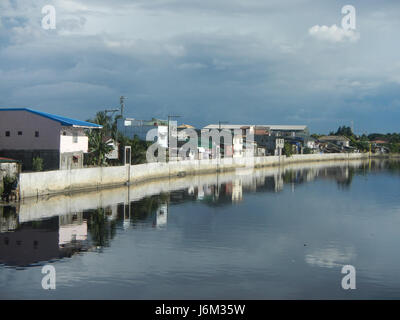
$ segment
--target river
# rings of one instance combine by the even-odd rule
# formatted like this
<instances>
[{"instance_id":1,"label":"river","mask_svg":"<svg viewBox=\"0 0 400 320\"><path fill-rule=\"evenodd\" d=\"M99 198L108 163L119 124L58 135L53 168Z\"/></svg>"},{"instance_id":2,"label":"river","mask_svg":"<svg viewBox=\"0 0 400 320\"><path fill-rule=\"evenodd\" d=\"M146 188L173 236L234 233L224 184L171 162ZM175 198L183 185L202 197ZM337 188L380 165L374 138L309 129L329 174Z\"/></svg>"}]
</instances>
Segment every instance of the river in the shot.
<instances>
[{"instance_id":1,"label":"river","mask_svg":"<svg viewBox=\"0 0 400 320\"><path fill-rule=\"evenodd\" d=\"M27 200L16 206L0 206L0 299L385 299L400 298L400 163L392 160L373 160L305 164L200 176L192 176L121 188ZM56 289L46 291L42 286L42 268L46 265L54 266ZM354 267L356 288L345 290L342 286L342 268L346 264Z\"/></svg>"}]
</instances>

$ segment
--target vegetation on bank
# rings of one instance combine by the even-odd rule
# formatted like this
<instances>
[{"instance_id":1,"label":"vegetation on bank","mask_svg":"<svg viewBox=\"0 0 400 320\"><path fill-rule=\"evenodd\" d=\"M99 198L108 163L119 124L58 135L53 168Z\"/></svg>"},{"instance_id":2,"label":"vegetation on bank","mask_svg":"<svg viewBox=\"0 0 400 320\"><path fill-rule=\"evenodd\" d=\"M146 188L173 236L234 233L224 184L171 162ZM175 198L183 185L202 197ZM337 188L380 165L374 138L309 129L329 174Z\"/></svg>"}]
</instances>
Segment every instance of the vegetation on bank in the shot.
<instances>
[{"instance_id":1,"label":"vegetation on bank","mask_svg":"<svg viewBox=\"0 0 400 320\"><path fill-rule=\"evenodd\" d=\"M85 158L84 164L89 166L122 165L124 160L125 146L131 147L131 164L137 164L146 163L146 151L151 144L151 142L141 140L136 136L132 139L127 138L118 132L117 125L117 121L122 115L110 116L104 111L96 113L95 118L87 121L104 126L99 130L92 130L87 132L89 139L89 153ZM400 153L400 133L389 133L385 134L377 133L357 135L353 133L352 129L347 126L340 126L336 132L331 131L328 135L345 136L350 140L350 146L362 152L374 151L374 147L379 146L391 153ZM118 144L119 151L119 159L111 160L105 156L112 151L113 147L109 145L110 139ZM283 154L289 157L294 153L292 144L284 142ZM311 148L305 147L302 153L307 154L313 153ZM35 171L41 171L41 163L35 163L34 167L36 167ZM323 135L314 133L310 136L317 139ZM37 158L33 161L39 161Z\"/></svg>"},{"instance_id":2,"label":"vegetation on bank","mask_svg":"<svg viewBox=\"0 0 400 320\"><path fill-rule=\"evenodd\" d=\"M123 164L123 157L126 145L131 147L131 164L140 164L146 162L146 150L152 143L140 140L136 135L133 139L127 138L118 132L117 127L117 120L122 117L118 115L114 117L107 115L106 112L102 111L97 113L95 118L87 121L104 126L99 130L92 130L87 133L89 140L89 154L85 160L85 165L105 166L106 165L119 165ZM107 160L106 155L114 148L107 143L111 139L118 144L120 159L111 160Z\"/></svg>"},{"instance_id":3,"label":"vegetation on bank","mask_svg":"<svg viewBox=\"0 0 400 320\"><path fill-rule=\"evenodd\" d=\"M370 152L370 146L378 144L379 145L386 148L391 153L400 153L400 133L389 133L385 134L379 133L375 133L358 135L354 134L351 128L347 126L342 126L337 129L336 133L332 131L328 135L343 136L347 137L350 141L350 146L357 148L361 152ZM311 136L316 139L317 139L323 135L317 134L312 134Z\"/></svg>"}]
</instances>

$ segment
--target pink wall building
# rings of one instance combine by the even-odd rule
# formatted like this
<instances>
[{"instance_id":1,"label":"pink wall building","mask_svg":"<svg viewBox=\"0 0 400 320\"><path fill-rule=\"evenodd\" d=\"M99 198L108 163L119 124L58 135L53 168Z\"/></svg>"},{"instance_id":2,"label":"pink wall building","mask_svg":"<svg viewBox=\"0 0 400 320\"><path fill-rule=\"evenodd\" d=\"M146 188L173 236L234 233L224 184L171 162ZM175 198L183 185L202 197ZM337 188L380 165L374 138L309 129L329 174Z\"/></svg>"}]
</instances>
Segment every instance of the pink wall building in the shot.
<instances>
[{"instance_id":1,"label":"pink wall building","mask_svg":"<svg viewBox=\"0 0 400 320\"><path fill-rule=\"evenodd\" d=\"M0 109L0 156L8 157L22 161L23 166L23 170L32 170L32 161L34 157L41 157L44 161L44 170L59 169L69 169L83 166L83 154L88 152L88 138L84 130L98 129L103 127L93 123L72 119L38 111L27 108L8 108L4 109Z\"/></svg>"}]
</instances>

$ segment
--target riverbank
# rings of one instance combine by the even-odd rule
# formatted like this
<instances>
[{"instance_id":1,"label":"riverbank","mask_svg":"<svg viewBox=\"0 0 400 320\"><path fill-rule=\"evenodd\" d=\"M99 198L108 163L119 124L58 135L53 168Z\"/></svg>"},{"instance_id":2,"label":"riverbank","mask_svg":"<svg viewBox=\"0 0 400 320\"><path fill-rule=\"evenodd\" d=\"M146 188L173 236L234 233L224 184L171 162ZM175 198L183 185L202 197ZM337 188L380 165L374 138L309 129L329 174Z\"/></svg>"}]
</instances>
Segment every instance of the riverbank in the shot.
<instances>
[{"instance_id":1,"label":"riverbank","mask_svg":"<svg viewBox=\"0 0 400 320\"><path fill-rule=\"evenodd\" d=\"M27 198L16 204L17 210L19 214L19 223L49 218L55 215L65 215L72 212L80 212L95 208L114 207L118 204L123 204L127 205L133 201L138 201L144 198L186 189L199 190L204 190L207 186L220 185L234 181L236 185L248 190L254 190L259 183L269 177L276 189L275 192L279 192L283 186L283 176L289 172L297 172L308 171L307 179L312 180L319 176L318 172L323 169L351 168L355 169L363 165L368 169L369 163L368 159L366 160L336 161L331 161L288 164L284 166L272 166L260 168L252 171L244 169L240 169L236 172L229 172L194 175L190 175L183 177L177 177L165 178L137 183L133 185L81 192L72 192L64 194L57 194L42 196L35 198Z\"/></svg>"},{"instance_id":2,"label":"riverbank","mask_svg":"<svg viewBox=\"0 0 400 320\"><path fill-rule=\"evenodd\" d=\"M288 164L313 162L332 161L344 161L365 159L369 159L369 154L341 154L328 154L294 155L288 158L284 156L274 156L247 158L230 158L203 160L193 160L165 163L151 163L129 166L87 168L68 170L60 170L43 172L25 173L20 173L19 190L21 199L41 196L55 194L95 190L106 188L122 186L128 184L134 185L143 182L160 179L182 177L189 175L203 174L219 172L227 172L245 169L251 170L271 166L284 166ZM380 155L371 155L374 158L389 157Z\"/></svg>"}]
</instances>

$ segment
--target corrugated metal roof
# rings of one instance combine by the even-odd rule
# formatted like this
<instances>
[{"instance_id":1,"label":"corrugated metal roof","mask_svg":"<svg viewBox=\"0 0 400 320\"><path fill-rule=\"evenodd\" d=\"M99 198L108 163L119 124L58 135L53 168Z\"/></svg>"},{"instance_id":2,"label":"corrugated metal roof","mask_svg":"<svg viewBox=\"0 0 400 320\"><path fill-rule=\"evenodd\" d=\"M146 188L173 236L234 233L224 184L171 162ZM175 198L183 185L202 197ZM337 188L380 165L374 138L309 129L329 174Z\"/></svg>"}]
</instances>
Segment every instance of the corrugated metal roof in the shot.
<instances>
[{"instance_id":1,"label":"corrugated metal roof","mask_svg":"<svg viewBox=\"0 0 400 320\"><path fill-rule=\"evenodd\" d=\"M270 127L271 130L295 130L293 131L300 130L306 130L307 128L307 126L305 125L266 125L264 126Z\"/></svg>"},{"instance_id":2,"label":"corrugated metal roof","mask_svg":"<svg viewBox=\"0 0 400 320\"><path fill-rule=\"evenodd\" d=\"M227 124L221 124L219 127L219 124L210 124L203 128L206 129L217 129L221 126L221 129L239 129L243 127L247 127L252 126L257 128L268 128L271 130L286 130L291 131L289 130L297 131L301 130L302 131L307 129L307 125L247 125Z\"/></svg>"},{"instance_id":3,"label":"corrugated metal roof","mask_svg":"<svg viewBox=\"0 0 400 320\"><path fill-rule=\"evenodd\" d=\"M20 162L19 160L9 159L11 158L0 157L0 163L9 163Z\"/></svg>"},{"instance_id":4,"label":"corrugated metal roof","mask_svg":"<svg viewBox=\"0 0 400 320\"><path fill-rule=\"evenodd\" d=\"M344 136L336 136L332 135L334 136L322 136L317 139L320 141L350 141L350 139Z\"/></svg>"},{"instance_id":5,"label":"corrugated metal roof","mask_svg":"<svg viewBox=\"0 0 400 320\"><path fill-rule=\"evenodd\" d=\"M1 108L0 111L26 111L58 122L62 125L65 126L83 127L90 128L96 128L100 129L103 127L100 125L84 121L73 119L61 116L51 114L44 112L38 111L28 108Z\"/></svg>"},{"instance_id":6,"label":"corrugated metal roof","mask_svg":"<svg viewBox=\"0 0 400 320\"><path fill-rule=\"evenodd\" d=\"M206 126L202 129L220 129L218 128L225 129L240 129L244 126L250 126L248 125L244 125L226 124L220 124L222 125L216 124L211 124Z\"/></svg>"}]
</instances>

